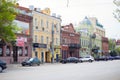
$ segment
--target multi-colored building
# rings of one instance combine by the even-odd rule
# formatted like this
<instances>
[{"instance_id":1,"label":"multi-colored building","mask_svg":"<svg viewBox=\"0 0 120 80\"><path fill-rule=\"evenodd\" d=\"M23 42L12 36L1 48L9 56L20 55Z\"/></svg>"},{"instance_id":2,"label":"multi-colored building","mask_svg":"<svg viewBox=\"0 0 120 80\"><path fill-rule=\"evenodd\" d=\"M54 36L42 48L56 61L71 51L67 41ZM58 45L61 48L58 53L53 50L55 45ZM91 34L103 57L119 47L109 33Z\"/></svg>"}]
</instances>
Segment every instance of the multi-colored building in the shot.
<instances>
[{"instance_id":1,"label":"multi-colored building","mask_svg":"<svg viewBox=\"0 0 120 80\"><path fill-rule=\"evenodd\" d=\"M31 11L32 9L33 19L33 47L32 56L35 57L35 56L39 58L41 61L42 62L51 62L52 54L54 55L54 59L58 60L58 59L60 55L60 32L61 24L61 20L59 14L57 17L55 13L54 12L51 16L51 12L49 8L44 8L46 9L42 10L39 8L35 8L32 6L30 6ZM51 45L55 46L54 47L54 51L52 53L53 48L52 50Z\"/></svg>"},{"instance_id":2,"label":"multi-colored building","mask_svg":"<svg viewBox=\"0 0 120 80\"><path fill-rule=\"evenodd\" d=\"M80 54L83 55L83 52L85 56L87 52L87 54L90 53L92 54L91 50L94 48L99 48L99 53L103 52L102 51L102 37L105 37L105 28L104 30L103 25L98 22L97 18L93 17L88 17L90 18L86 17L79 23L78 27L76 27L76 31L80 33L81 35L80 39L81 43L80 41L81 45L81 49Z\"/></svg>"}]
</instances>

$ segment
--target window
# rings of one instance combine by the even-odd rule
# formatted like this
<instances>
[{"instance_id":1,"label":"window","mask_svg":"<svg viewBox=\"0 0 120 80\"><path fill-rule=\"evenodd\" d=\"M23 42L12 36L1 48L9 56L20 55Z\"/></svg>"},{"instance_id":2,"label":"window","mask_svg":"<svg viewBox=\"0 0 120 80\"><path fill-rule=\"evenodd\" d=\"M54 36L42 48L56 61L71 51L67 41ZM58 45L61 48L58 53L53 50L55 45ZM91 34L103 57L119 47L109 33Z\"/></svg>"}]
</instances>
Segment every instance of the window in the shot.
<instances>
[{"instance_id":1,"label":"window","mask_svg":"<svg viewBox=\"0 0 120 80\"><path fill-rule=\"evenodd\" d=\"M35 43L37 43L37 35L35 35Z\"/></svg>"},{"instance_id":2,"label":"window","mask_svg":"<svg viewBox=\"0 0 120 80\"><path fill-rule=\"evenodd\" d=\"M47 22L46 20L46 26L48 29L49 24L48 20Z\"/></svg>"},{"instance_id":3,"label":"window","mask_svg":"<svg viewBox=\"0 0 120 80\"><path fill-rule=\"evenodd\" d=\"M58 44L58 38L56 38L56 44Z\"/></svg>"},{"instance_id":4,"label":"window","mask_svg":"<svg viewBox=\"0 0 120 80\"><path fill-rule=\"evenodd\" d=\"M41 35L41 43L43 43L44 39L43 35L42 37Z\"/></svg>"},{"instance_id":5,"label":"window","mask_svg":"<svg viewBox=\"0 0 120 80\"><path fill-rule=\"evenodd\" d=\"M23 49L24 48L20 47L19 46L18 51L19 56L22 56L23 54Z\"/></svg>"},{"instance_id":6,"label":"window","mask_svg":"<svg viewBox=\"0 0 120 80\"><path fill-rule=\"evenodd\" d=\"M38 26L36 26L36 29L38 29Z\"/></svg>"},{"instance_id":7,"label":"window","mask_svg":"<svg viewBox=\"0 0 120 80\"><path fill-rule=\"evenodd\" d=\"M41 18L41 27L43 27L43 20Z\"/></svg>"},{"instance_id":8,"label":"window","mask_svg":"<svg viewBox=\"0 0 120 80\"><path fill-rule=\"evenodd\" d=\"M6 49L6 55L9 56L10 56L10 48L8 46Z\"/></svg>"},{"instance_id":9,"label":"window","mask_svg":"<svg viewBox=\"0 0 120 80\"><path fill-rule=\"evenodd\" d=\"M26 46L25 51L25 56L28 56L28 48Z\"/></svg>"},{"instance_id":10,"label":"window","mask_svg":"<svg viewBox=\"0 0 120 80\"><path fill-rule=\"evenodd\" d=\"M46 43L48 44L49 40L48 36L46 39Z\"/></svg>"},{"instance_id":11,"label":"window","mask_svg":"<svg viewBox=\"0 0 120 80\"><path fill-rule=\"evenodd\" d=\"M35 25L37 25L37 18L35 18Z\"/></svg>"},{"instance_id":12,"label":"window","mask_svg":"<svg viewBox=\"0 0 120 80\"><path fill-rule=\"evenodd\" d=\"M58 33L58 24L56 24L56 30Z\"/></svg>"},{"instance_id":13,"label":"window","mask_svg":"<svg viewBox=\"0 0 120 80\"><path fill-rule=\"evenodd\" d=\"M1 46L0 49L0 56L3 56L3 50Z\"/></svg>"}]
</instances>

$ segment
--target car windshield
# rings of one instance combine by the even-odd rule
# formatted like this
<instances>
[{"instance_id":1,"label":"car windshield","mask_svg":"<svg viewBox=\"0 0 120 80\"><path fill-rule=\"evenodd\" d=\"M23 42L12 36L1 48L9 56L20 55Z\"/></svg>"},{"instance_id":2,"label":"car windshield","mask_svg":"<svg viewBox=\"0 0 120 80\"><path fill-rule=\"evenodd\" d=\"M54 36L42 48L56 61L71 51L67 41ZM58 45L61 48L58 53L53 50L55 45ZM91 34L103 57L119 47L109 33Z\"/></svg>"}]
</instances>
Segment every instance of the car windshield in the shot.
<instances>
[{"instance_id":1,"label":"car windshield","mask_svg":"<svg viewBox=\"0 0 120 80\"><path fill-rule=\"evenodd\" d=\"M29 61L33 61L34 58L30 58Z\"/></svg>"}]
</instances>

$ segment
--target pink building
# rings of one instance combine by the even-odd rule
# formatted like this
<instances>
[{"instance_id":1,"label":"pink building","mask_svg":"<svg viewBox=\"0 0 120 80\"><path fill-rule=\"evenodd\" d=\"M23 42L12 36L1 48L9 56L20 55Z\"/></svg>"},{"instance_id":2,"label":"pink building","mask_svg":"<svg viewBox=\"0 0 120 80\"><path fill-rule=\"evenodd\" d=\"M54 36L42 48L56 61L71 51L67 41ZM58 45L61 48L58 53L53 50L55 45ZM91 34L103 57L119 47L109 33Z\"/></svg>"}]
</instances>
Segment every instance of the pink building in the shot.
<instances>
[{"instance_id":1,"label":"pink building","mask_svg":"<svg viewBox=\"0 0 120 80\"><path fill-rule=\"evenodd\" d=\"M31 57L32 55L32 21L33 23L32 18L33 20L32 16L30 16L31 11L27 8L22 7L18 6L17 9L17 10L21 11L20 14L19 13L16 17L16 21L15 19L14 21L21 30L21 31L16 32L16 37L17 35L16 41L11 42L12 44L12 45L8 43L9 44L5 44L5 43L2 39L0 42L0 59L1 59L7 62L8 63L15 63L13 62L21 63L23 60L24 59L28 57ZM27 14L22 13L24 12Z\"/></svg>"}]
</instances>

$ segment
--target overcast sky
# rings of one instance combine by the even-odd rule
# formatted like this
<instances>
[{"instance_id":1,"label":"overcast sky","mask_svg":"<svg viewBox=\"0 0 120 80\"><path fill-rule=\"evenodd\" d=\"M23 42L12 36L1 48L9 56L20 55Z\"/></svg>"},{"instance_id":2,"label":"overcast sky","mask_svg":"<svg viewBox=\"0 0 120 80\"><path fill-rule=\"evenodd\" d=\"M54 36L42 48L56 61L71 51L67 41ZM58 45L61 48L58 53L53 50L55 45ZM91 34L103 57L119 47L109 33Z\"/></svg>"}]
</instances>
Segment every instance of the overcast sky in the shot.
<instances>
[{"instance_id":1,"label":"overcast sky","mask_svg":"<svg viewBox=\"0 0 120 80\"><path fill-rule=\"evenodd\" d=\"M29 7L29 5L35 5L33 6L39 8L43 9L47 7L49 7L51 9L51 13L56 13L57 15L61 15L62 21L62 25L64 25L65 23L65 25L70 23L77 24L84 19L85 16L92 17L96 17L98 20L104 27L106 31L106 37L111 38L120 39L120 23L114 18L112 13L113 13L116 8L117 7L113 4L113 0L19 0L19 4L22 6L27 7ZM68 1L70 2L67 2Z\"/></svg>"}]
</instances>

